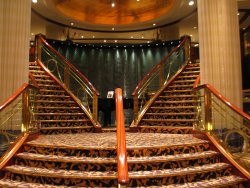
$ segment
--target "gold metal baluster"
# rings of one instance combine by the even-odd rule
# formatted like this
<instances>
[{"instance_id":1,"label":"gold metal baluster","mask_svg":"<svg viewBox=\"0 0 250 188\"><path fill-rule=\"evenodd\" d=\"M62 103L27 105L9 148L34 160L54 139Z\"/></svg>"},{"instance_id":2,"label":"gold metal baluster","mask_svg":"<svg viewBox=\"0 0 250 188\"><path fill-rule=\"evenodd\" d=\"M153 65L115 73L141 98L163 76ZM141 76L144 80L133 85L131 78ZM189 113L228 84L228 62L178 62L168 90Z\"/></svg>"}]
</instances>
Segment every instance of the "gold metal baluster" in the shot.
<instances>
[{"instance_id":1,"label":"gold metal baluster","mask_svg":"<svg viewBox=\"0 0 250 188\"><path fill-rule=\"evenodd\" d=\"M22 97L22 101L23 105L22 112L22 132L25 133L29 131L30 114L29 109L29 90L27 89L23 92Z\"/></svg>"},{"instance_id":2,"label":"gold metal baluster","mask_svg":"<svg viewBox=\"0 0 250 188\"><path fill-rule=\"evenodd\" d=\"M205 110L205 130L206 132L210 132L212 129L212 101L211 92L208 91L208 89L206 89L204 90Z\"/></svg>"},{"instance_id":3,"label":"gold metal baluster","mask_svg":"<svg viewBox=\"0 0 250 188\"><path fill-rule=\"evenodd\" d=\"M134 105L133 103L134 107L134 124L136 124L138 119L138 95L137 92L134 96Z\"/></svg>"},{"instance_id":4,"label":"gold metal baluster","mask_svg":"<svg viewBox=\"0 0 250 188\"><path fill-rule=\"evenodd\" d=\"M96 93L94 93L93 96L93 118L96 123L98 119L98 97Z\"/></svg>"},{"instance_id":5,"label":"gold metal baluster","mask_svg":"<svg viewBox=\"0 0 250 188\"><path fill-rule=\"evenodd\" d=\"M64 70L64 83L67 88L69 88L69 84L70 76L69 78L70 75L69 74L70 70L69 72L69 67L66 63L65 65Z\"/></svg>"}]
</instances>

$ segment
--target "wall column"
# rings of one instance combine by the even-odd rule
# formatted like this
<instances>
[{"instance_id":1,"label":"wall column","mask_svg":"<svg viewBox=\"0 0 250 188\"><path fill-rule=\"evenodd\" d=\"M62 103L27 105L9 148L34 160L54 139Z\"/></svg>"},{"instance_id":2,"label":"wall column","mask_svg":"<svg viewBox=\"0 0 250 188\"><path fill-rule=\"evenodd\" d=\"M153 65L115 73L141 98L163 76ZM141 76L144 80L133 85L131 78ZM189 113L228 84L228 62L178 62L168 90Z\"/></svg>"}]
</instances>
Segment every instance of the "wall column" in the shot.
<instances>
[{"instance_id":1,"label":"wall column","mask_svg":"<svg viewBox=\"0 0 250 188\"><path fill-rule=\"evenodd\" d=\"M209 83L215 87L219 92L227 98L235 105L242 109L242 86L241 67L240 46L239 23L237 14L238 12L236 0L197 0L198 12L199 38L201 76L201 84Z\"/></svg>"},{"instance_id":2,"label":"wall column","mask_svg":"<svg viewBox=\"0 0 250 188\"><path fill-rule=\"evenodd\" d=\"M31 17L31 0L0 0L0 92L1 90L0 99L0 105L4 101L16 91L23 83L28 82L29 50L30 23Z\"/></svg>"}]
</instances>

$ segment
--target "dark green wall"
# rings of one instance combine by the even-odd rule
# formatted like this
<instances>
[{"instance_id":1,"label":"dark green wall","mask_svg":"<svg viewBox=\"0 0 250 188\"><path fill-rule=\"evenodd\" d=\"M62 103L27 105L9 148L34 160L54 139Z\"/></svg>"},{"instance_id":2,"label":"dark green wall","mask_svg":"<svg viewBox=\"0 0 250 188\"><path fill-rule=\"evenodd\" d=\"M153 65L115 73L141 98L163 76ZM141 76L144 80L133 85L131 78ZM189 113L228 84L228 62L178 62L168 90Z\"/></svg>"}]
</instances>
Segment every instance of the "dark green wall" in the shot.
<instances>
[{"instance_id":1,"label":"dark green wall","mask_svg":"<svg viewBox=\"0 0 250 188\"><path fill-rule=\"evenodd\" d=\"M145 76L152 67L158 63L175 47L179 44L179 41L175 41L161 42L157 44L147 44L134 46L130 45L121 45L117 47L113 46L109 47L109 46L104 47L100 45L94 45L75 44L58 41L47 40L50 44L72 63L76 68L82 72L99 91L101 95L100 98L106 98L107 91L114 90L118 87L123 88L123 98L131 98L131 94L137 85L140 80Z\"/></svg>"}]
</instances>

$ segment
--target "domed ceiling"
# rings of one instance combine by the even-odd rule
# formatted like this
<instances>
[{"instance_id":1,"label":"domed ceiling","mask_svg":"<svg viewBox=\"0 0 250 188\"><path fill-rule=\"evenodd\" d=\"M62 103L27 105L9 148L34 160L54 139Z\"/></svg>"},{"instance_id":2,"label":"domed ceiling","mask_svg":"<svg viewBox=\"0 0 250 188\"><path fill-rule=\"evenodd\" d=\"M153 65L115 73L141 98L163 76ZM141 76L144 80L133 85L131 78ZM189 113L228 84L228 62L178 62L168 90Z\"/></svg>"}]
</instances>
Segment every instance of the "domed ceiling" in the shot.
<instances>
[{"instance_id":1,"label":"domed ceiling","mask_svg":"<svg viewBox=\"0 0 250 188\"><path fill-rule=\"evenodd\" d=\"M83 29L107 31L115 30L116 31L132 31L146 29L150 29L168 24L170 24L186 17L195 11L196 6L188 6L188 0L44 0L38 3L32 5L33 10L38 14L51 21L61 24L68 25L73 22L74 23L74 27Z\"/></svg>"}]
</instances>

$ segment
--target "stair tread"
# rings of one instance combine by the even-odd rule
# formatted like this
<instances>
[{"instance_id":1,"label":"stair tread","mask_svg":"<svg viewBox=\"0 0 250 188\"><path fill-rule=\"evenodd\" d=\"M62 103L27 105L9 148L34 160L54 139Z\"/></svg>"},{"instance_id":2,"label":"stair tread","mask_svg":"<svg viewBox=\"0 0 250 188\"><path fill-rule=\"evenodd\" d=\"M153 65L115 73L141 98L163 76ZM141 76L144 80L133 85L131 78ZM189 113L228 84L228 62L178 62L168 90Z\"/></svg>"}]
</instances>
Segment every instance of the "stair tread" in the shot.
<instances>
[{"instance_id":1,"label":"stair tread","mask_svg":"<svg viewBox=\"0 0 250 188\"><path fill-rule=\"evenodd\" d=\"M36 167L22 166L17 165L14 165L4 168L8 171L15 173L19 173L27 175L37 176L46 177L67 178L82 179L117 179L117 172L113 171L105 171L101 172L95 171L82 171L72 170L52 169L40 168Z\"/></svg>"},{"instance_id":2,"label":"stair tread","mask_svg":"<svg viewBox=\"0 0 250 188\"><path fill-rule=\"evenodd\" d=\"M198 101L195 100L177 100L173 101L155 101L155 103L167 104L176 103L193 103Z\"/></svg>"},{"instance_id":3,"label":"stair tread","mask_svg":"<svg viewBox=\"0 0 250 188\"><path fill-rule=\"evenodd\" d=\"M80 107L76 106L67 107L63 107L59 106L60 107L54 106L47 106L49 107L45 106L37 106L34 108L39 109L80 109Z\"/></svg>"},{"instance_id":4,"label":"stair tread","mask_svg":"<svg viewBox=\"0 0 250 188\"><path fill-rule=\"evenodd\" d=\"M188 97L192 98L196 98L198 96L194 95L170 95L166 96L162 95L163 96L159 96L159 98L173 98L184 97L188 98Z\"/></svg>"},{"instance_id":5,"label":"stair tread","mask_svg":"<svg viewBox=\"0 0 250 188\"><path fill-rule=\"evenodd\" d=\"M176 80L172 83L187 83L191 82L191 83L195 82L195 78L194 80Z\"/></svg>"},{"instance_id":6,"label":"stair tread","mask_svg":"<svg viewBox=\"0 0 250 188\"><path fill-rule=\"evenodd\" d=\"M195 122L199 120L195 119L141 119L144 121L160 122Z\"/></svg>"},{"instance_id":7,"label":"stair tread","mask_svg":"<svg viewBox=\"0 0 250 188\"><path fill-rule=\"evenodd\" d=\"M38 91L43 92L65 92L65 91L61 89L62 90L58 90L48 89L42 89L42 88Z\"/></svg>"},{"instance_id":8,"label":"stair tread","mask_svg":"<svg viewBox=\"0 0 250 188\"><path fill-rule=\"evenodd\" d=\"M15 188L28 188L26 187L33 188L45 188L43 187L50 188L67 188L67 187L62 185L62 186L48 184L32 183L30 182L16 181L8 179L0 179L0 186L2 186L6 188L8 187Z\"/></svg>"},{"instance_id":9,"label":"stair tread","mask_svg":"<svg viewBox=\"0 0 250 188\"><path fill-rule=\"evenodd\" d=\"M63 113L58 113L52 112L54 113L33 113L36 115L43 115L54 116L55 114L55 116L70 115L78 116L79 115L86 115L83 113L78 112L80 113L69 113L61 112Z\"/></svg>"},{"instance_id":10,"label":"stair tread","mask_svg":"<svg viewBox=\"0 0 250 188\"><path fill-rule=\"evenodd\" d=\"M162 186L165 188L177 188L175 187L182 188L198 188L196 187L203 188L211 188L211 186L219 188L220 187L224 187L226 185L231 185L233 184L242 182L247 181L247 180L238 176L233 175L229 175L229 176L218 177L218 178L201 181L196 182L192 182L183 184L177 184L166 186ZM151 187L146 187L149 188L153 188L156 186L149 186Z\"/></svg>"},{"instance_id":11,"label":"stair tread","mask_svg":"<svg viewBox=\"0 0 250 188\"><path fill-rule=\"evenodd\" d=\"M194 109L198 107L194 106L178 106L172 107L174 106L166 107L153 106L149 108L156 109L180 109L180 108L185 110L186 109L190 109L190 108Z\"/></svg>"},{"instance_id":12,"label":"stair tread","mask_svg":"<svg viewBox=\"0 0 250 188\"><path fill-rule=\"evenodd\" d=\"M45 100L38 100L35 102L42 103L76 103L73 101L59 101Z\"/></svg>"},{"instance_id":13,"label":"stair tread","mask_svg":"<svg viewBox=\"0 0 250 188\"><path fill-rule=\"evenodd\" d=\"M57 119L53 119L51 120L38 120L41 122L84 122L91 121L88 119L79 119L73 120L75 119L65 120Z\"/></svg>"},{"instance_id":14,"label":"stair tread","mask_svg":"<svg viewBox=\"0 0 250 188\"><path fill-rule=\"evenodd\" d=\"M129 173L129 177L130 179L139 178L146 178L155 177L153 178L162 177L177 176L191 174L208 172L210 171L224 169L230 167L230 165L226 163L215 163L213 164L207 164L200 166L189 167L185 168L167 169L158 170L144 171L130 171Z\"/></svg>"},{"instance_id":15,"label":"stair tread","mask_svg":"<svg viewBox=\"0 0 250 188\"><path fill-rule=\"evenodd\" d=\"M45 95L37 94L36 97L51 97L64 98L70 98L70 96L66 95Z\"/></svg>"},{"instance_id":16,"label":"stair tread","mask_svg":"<svg viewBox=\"0 0 250 188\"><path fill-rule=\"evenodd\" d=\"M146 113L146 115L157 115L162 116L177 115L196 115L196 112L177 112L173 113Z\"/></svg>"},{"instance_id":17,"label":"stair tread","mask_svg":"<svg viewBox=\"0 0 250 188\"><path fill-rule=\"evenodd\" d=\"M117 162L116 158L108 157L93 157L65 156L47 155L24 152L25 153L21 153L17 154L17 157L25 159L54 162L62 162L81 163L117 163ZM218 152L209 150L211 151L206 151L193 153L183 154L170 155L154 156L131 157L128 156L128 163L135 163L154 162L164 162L168 161L187 160L201 158L205 157L209 157L220 154Z\"/></svg>"},{"instance_id":18,"label":"stair tread","mask_svg":"<svg viewBox=\"0 0 250 188\"><path fill-rule=\"evenodd\" d=\"M70 127L41 127L40 130L57 130L64 129L62 130L67 129L85 129L94 128L91 126L74 126Z\"/></svg>"}]
</instances>

